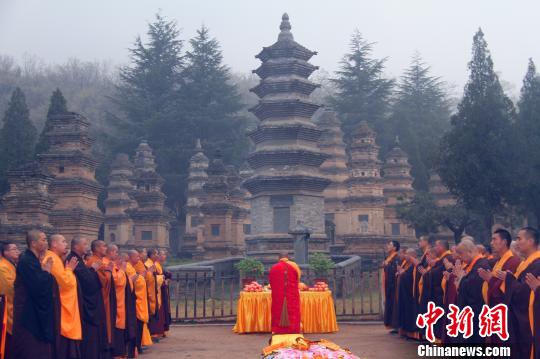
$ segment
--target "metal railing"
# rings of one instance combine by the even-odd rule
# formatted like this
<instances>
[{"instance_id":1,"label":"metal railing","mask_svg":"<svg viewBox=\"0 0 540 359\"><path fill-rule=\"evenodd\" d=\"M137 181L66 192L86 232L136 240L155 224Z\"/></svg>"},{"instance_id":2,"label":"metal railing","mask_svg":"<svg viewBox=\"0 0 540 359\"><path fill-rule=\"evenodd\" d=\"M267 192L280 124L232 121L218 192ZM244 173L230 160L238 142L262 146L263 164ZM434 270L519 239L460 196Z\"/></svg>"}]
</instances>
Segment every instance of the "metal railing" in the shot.
<instances>
[{"instance_id":1,"label":"metal railing","mask_svg":"<svg viewBox=\"0 0 540 359\"><path fill-rule=\"evenodd\" d=\"M242 280L237 271L225 272L217 272L205 269L175 272L174 271L170 283L171 307L173 321L180 322L196 322L233 321L236 317L238 297L242 287ZM382 316L380 286L381 281L380 272L377 268L365 268L349 269L335 268L325 279L333 296L336 313L338 320L379 320ZM303 271L301 281L312 286L317 278L314 273L308 269ZM267 272L262 277L256 278L260 284L267 284Z\"/></svg>"}]
</instances>

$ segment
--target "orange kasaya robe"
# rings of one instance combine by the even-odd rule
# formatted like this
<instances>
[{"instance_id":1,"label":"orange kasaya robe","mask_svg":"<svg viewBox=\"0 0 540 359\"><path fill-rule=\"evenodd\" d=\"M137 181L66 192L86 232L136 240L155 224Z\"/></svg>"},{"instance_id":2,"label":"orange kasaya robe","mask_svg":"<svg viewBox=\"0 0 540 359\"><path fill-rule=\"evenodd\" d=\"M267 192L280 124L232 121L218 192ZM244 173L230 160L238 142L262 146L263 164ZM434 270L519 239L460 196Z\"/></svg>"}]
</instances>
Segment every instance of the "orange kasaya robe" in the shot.
<instances>
[{"instance_id":1,"label":"orange kasaya robe","mask_svg":"<svg viewBox=\"0 0 540 359\"><path fill-rule=\"evenodd\" d=\"M42 263L46 262L48 258L52 258L52 264L51 273L58 284L61 309L60 314L60 334L66 338L73 340L82 340L82 329L79 309L77 285L77 281L73 272L70 268L66 268L62 259L55 253L48 250L43 258Z\"/></svg>"},{"instance_id":2,"label":"orange kasaya robe","mask_svg":"<svg viewBox=\"0 0 540 359\"><path fill-rule=\"evenodd\" d=\"M101 259L94 254L87 258L86 263L87 266L90 267L96 262L101 260L103 265L97 272L100 281L102 286L102 295L104 303L107 328L107 335L108 343L111 344L112 342L112 324L114 320L113 315L111 308L111 292L115 294L114 289L114 281L111 273L108 269L104 269L109 265L110 262L108 258L104 257Z\"/></svg>"},{"instance_id":3,"label":"orange kasaya robe","mask_svg":"<svg viewBox=\"0 0 540 359\"><path fill-rule=\"evenodd\" d=\"M285 258L279 261L278 263L271 267L269 274L269 280L272 291L272 300L271 313L272 333L277 334L291 334L300 333L300 295L298 287L301 271L297 264Z\"/></svg>"},{"instance_id":4,"label":"orange kasaya robe","mask_svg":"<svg viewBox=\"0 0 540 359\"><path fill-rule=\"evenodd\" d=\"M12 334L13 322L13 314L14 292L14 284L16 277L16 267L7 259L2 257L0 260L0 295L4 295L6 299L6 308L7 312L6 321L7 319L6 327L7 333Z\"/></svg>"},{"instance_id":5,"label":"orange kasaya robe","mask_svg":"<svg viewBox=\"0 0 540 359\"><path fill-rule=\"evenodd\" d=\"M126 329L126 312L125 293L127 281L124 271L119 268L115 265L115 267L112 274L115 287L116 301L116 312L115 327L119 329Z\"/></svg>"},{"instance_id":6,"label":"orange kasaya robe","mask_svg":"<svg viewBox=\"0 0 540 359\"><path fill-rule=\"evenodd\" d=\"M154 273L148 272L146 276L148 294L149 308L149 313L151 318L157 316L158 310L158 299L159 297L158 292L159 288L158 285L157 272ZM155 264L149 257L144 264L147 269L151 267Z\"/></svg>"},{"instance_id":7,"label":"orange kasaya robe","mask_svg":"<svg viewBox=\"0 0 540 359\"><path fill-rule=\"evenodd\" d=\"M126 268L126 272L129 278L131 278L137 274L140 274L134 282L133 287L136 299L136 316L139 321L143 322L143 328L142 345L147 346L152 345L152 341L147 326L149 319L147 283L143 274L146 270L143 263L140 260L135 266L130 263L127 263Z\"/></svg>"}]
</instances>

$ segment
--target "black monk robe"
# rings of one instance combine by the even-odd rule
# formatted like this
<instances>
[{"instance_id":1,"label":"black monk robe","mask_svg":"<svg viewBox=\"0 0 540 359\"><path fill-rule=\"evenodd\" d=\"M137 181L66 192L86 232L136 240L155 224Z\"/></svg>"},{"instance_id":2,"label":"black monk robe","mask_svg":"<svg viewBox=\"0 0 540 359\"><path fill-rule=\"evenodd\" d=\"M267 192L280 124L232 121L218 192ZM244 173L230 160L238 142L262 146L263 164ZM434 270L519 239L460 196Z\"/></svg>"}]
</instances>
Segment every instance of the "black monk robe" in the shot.
<instances>
[{"instance_id":1,"label":"black monk robe","mask_svg":"<svg viewBox=\"0 0 540 359\"><path fill-rule=\"evenodd\" d=\"M393 317L395 300L396 290L396 277L398 262L397 257L397 253L393 252L383 263L383 271L384 297L385 301L384 306L384 324L388 329L392 329L392 321Z\"/></svg>"},{"instance_id":2,"label":"black monk robe","mask_svg":"<svg viewBox=\"0 0 540 359\"><path fill-rule=\"evenodd\" d=\"M508 316L510 340L512 347L512 358L529 358L530 356L533 339L530 326L529 315L529 302L531 291L525 280L526 273L530 273L536 276L540 276L540 258L532 261L527 261L522 262L516 271L517 278L509 273L506 275L505 284L505 303L508 307Z\"/></svg>"},{"instance_id":3,"label":"black monk robe","mask_svg":"<svg viewBox=\"0 0 540 359\"><path fill-rule=\"evenodd\" d=\"M124 272L127 281L126 286L125 292L126 324L126 328L125 332L127 345L127 350L128 358L135 358L137 354L135 350L136 346L137 330L136 303L136 297L131 284L129 280L129 276Z\"/></svg>"},{"instance_id":4,"label":"black monk robe","mask_svg":"<svg viewBox=\"0 0 540 359\"><path fill-rule=\"evenodd\" d=\"M438 258L433 266L430 271L430 280L428 292L429 297L429 301L433 301L437 307L443 307L443 297L444 295L442 287L443 274L446 270L444 263L444 259L448 259L452 264L454 261L450 251L446 251ZM442 319L435 324L434 330L435 336L438 340L442 340L443 334L445 330Z\"/></svg>"},{"instance_id":5,"label":"black monk robe","mask_svg":"<svg viewBox=\"0 0 540 359\"><path fill-rule=\"evenodd\" d=\"M534 328L533 326L534 332L534 337L533 342L535 355L534 359L540 359L540 288L537 288L535 291L533 306L533 314Z\"/></svg>"},{"instance_id":6,"label":"black monk robe","mask_svg":"<svg viewBox=\"0 0 540 359\"><path fill-rule=\"evenodd\" d=\"M482 268L489 271L490 267L489 261L479 255L467 266L465 275L461 280L458 287L457 306L461 309L467 306L470 306L474 314L473 319L473 335L467 339L461 338L458 342L470 344L483 344L486 340L479 335L479 324L478 319L482 310L484 303L482 292L482 288L483 280L478 273L478 269Z\"/></svg>"},{"instance_id":7,"label":"black monk robe","mask_svg":"<svg viewBox=\"0 0 540 359\"><path fill-rule=\"evenodd\" d=\"M82 303L81 319L83 335L83 339L81 345L81 356L85 359L105 359L110 357L108 349L106 326L105 312L103 300L101 292L101 284L97 274L93 269L86 267L82 258L72 251L67 258L67 262L74 256L79 260L74 272L77 278L78 291L81 295L78 303Z\"/></svg>"},{"instance_id":8,"label":"black monk robe","mask_svg":"<svg viewBox=\"0 0 540 359\"><path fill-rule=\"evenodd\" d=\"M15 294L14 299L14 314L12 342L12 352L17 359L50 359L52 355L52 344L54 339L53 322L53 289L54 279L52 275L42 270L40 262L31 250L27 250L20 256L16 271L17 275L14 285Z\"/></svg>"},{"instance_id":9,"label":"black monk robe","mask_svg":"<svg viewBox=\"0 0 540 359\"><path fill-rule=\"evenodd\" d=\"M399 277L399 282L398 305L397 309L399 314L399 334L411 338L419 339L419 331L416 325L416 318L417 316L415 298L414 292L416 287L417 275L415 266L410 264L406 264L404 272Z\"/></svg>"}]
</instances>

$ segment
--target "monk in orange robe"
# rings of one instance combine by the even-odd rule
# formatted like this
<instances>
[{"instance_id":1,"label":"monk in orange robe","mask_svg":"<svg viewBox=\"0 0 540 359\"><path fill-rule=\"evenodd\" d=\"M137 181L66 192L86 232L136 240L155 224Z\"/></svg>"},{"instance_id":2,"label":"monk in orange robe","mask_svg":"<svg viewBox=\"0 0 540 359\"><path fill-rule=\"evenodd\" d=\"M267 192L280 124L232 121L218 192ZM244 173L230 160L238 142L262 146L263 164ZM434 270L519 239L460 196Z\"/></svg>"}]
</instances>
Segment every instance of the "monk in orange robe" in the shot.
<instances>
[{"instance_id":1,"label":"monk in orange robe","mask_svg":"<svg viewBox=\"0 0 540 359\"><path fill-rule=\"evenodd\" d=\"M67 253L67 243L64 236L57 234L53 234L49 239L49 248L42 260L43 264L50 258L52 262L51 274L55 277L56 286L53 290L53 298L55 309L55 326L56 338L54 352L54 357L60 359L74 359L81 358L80 345L82 338L82 330L80 316L76 277L73 272L78 263L77 259L73 258L64 266L64 258Z\"/></svg>"},{"instance_id":2,"label":"monk in orange robe","mask_svg":"<svg viewBox=\"0 0 540 359\"><path fill-rule=\"evenodd\" d=\"M116 264L119 258L118 247L113 244L108 244L107 249L106 262L112 263L112 275L114 286L116 305L116 317L112 319L113 323L112 344L112 357L125 357L127 354L127 345L128 343L126 331L126 286L128 286L127 278L123 269Z\"/></svg>"},{"instance_id":3,"label":"monk in orange robe","mask_svg":"<svg viewBox=\"0 0 540 359\"><path fill-rule=\"evenodd\" d=\"M39 260L45 253L47 249L46 234L38 230L32 230L27 233L26 239L27 249L20 257L18 262L15 283L12 347L12 351L17 359L49 359L53 356L52 345L54 338L53 286L55 282L54 278L50 273L52 266L52 259L48 259L43 265Z\"/></svg>"},{"instance_id":4,"label":"monk in orange robe","mask_svg":"<svg viewBox=\"0 0 540 359\"><path fill-rule=\"evenodd\" d=\"M269 272L269 280L272 291L271 319L272 333L277 334L293 334L300 333L300 301L299 284L301 271L297 264L289 260L287 253L282 253L279 258L279 262L272 266Z\"/></svg>"},{"instance_id":5,"label":"monk in orange robe","mask_svg":"<svg viewBox=\"0 0 540 359\"><path fill-rule=\"evenodd\" d=\"M137 324L136 309L136 299L134 291L134 285L127 273L127 265L129 258L127 253L122 253L117 256L115 264L123 274L126 282L124 294L125 320L125 328L124 332L126 345L127 355L128 358L134 358L137 356L136 349Z\"/></svg>"},{"instance_id":6,"label":"monk in orange robe","mask_svg":"<svg viewBox=\"0 0 540 359\"><path fill-rule=\"evenodd\" d=\"M160 321L159 314L161 303L161 287L164 281L163 273L158 273L158 263L159 257L157 249L149 249L147 252L147 259L145 263L145 266L152 275L147 276L147 283L149 306L149 320L148 327L153 338L156 340L163 336L163 326L160 326L159 319Z\"/></svg>"},{"instance_id":7,"label":"monk in orange robe","mask_svg":"<svg viewBox=\"0 0 540 359\"><path fill-rule=\"evenodd\" d=\"M97 271L98 276L101 284L101 291L103 299L105 312L107 335L107 340L109 351L112 349L112 339L116 314L116 295L114 281L112 274L114 267L114 263L110 261L106 258L107 247L106 243L100 240L94 240L91 244L92 255L87 258L86 265L90 267L95 263L101 262L102 266Z\"/></svg>"},{"instance_id":8,"label":"monk in orange robe","mask_svg":"<svg viewBox=\"0 0 540 359\"><path fill-rule=\"evenodd\" d=\"M139 252L131 249L128 253L129 260L126 265L126 272L130 281L133 285L136 302L135 308L137 321L137 325L136 348L138 353L142 353L142 348L144 344L148 345L152 343L143 342L143 336L145 327L147 324L149 319L148 302L148 295L146 282L145 278L146 274L146 269L140 260Z\"/></svg>"},{"instance_id":9,"label":"monk in orange robe","mask_svg":"<svg viewBox=\"0 0 540 359\"><path fill-rule=\"evenodd\" d=\"M6 336L3 341L4 345L0 351L4 359L9 359L13 358L10 348L11 348L11 341L13 326L13 314L14 292L14 284L16 277L16 266L20 253L20 252L17 246L14 242L7 241L3 243L1 250L0 267L0 295L4 296L5 311L6 315L5 319L6 325L5 330L2 334Z\"/></svg>"}]
</instances>

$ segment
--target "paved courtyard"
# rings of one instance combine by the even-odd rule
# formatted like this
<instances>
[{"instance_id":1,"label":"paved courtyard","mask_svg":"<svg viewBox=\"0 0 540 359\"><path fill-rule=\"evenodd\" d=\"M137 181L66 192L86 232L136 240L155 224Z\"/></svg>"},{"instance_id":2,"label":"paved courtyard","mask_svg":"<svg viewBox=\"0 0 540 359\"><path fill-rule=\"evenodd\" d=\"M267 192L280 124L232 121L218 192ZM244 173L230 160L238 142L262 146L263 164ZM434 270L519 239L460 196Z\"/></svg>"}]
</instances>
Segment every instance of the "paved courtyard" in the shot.
<instances>
[{"instance_id":1,"label":"paved courtyard","mask_svg":"<svg viewBox=\"0 0 540 359\"><path fill-rule=\"evenodd\" d=\"M232 333L232 325L200 325L198 326L175 326L171 329L170 336L148 350L141 358L146 359L171 359L175 358L212 359L239 359L260 358L261 349L268 343L269 334L258 334L240 335ZM340 325L340 332L335 334L325 334L305 335L310 339L315 340L323 338L333 341L343 347L347 347L361 358L416 358L417 343L399 338L395 335L390 335L381 324L371 324L351 325L344 324Z\"/></svg>"}]
</instances>

